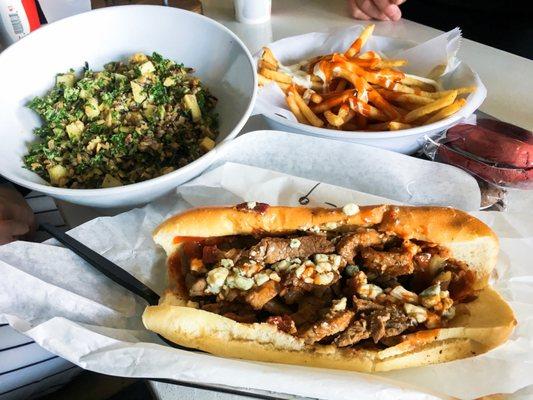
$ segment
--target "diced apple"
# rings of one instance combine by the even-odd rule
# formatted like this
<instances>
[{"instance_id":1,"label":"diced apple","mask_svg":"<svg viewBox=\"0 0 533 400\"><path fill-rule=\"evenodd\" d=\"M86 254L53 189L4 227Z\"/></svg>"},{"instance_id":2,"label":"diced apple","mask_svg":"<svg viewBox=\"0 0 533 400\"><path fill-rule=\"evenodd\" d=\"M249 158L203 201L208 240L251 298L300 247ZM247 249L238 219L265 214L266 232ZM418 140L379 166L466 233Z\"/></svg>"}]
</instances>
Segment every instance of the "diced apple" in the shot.
<instances>
[{"instance_id":1,"label":"diced apple","mask_svg":"<svg viewBox=\"0 0 533 400\"><path fill-rule=\"evenodd\" d=\"M52 185L60 185L62 180L64 180L67 176L67 169L63 166L59 164L48 168L48 174L49 174Z\"/></svg>"},{"instance_id":2,"label":"diced apple","mask_svg":"<svg viewBox=\"0 0 533 400\"><path fill-rule=\"evenodd\" d=\"M132 56L131 56L130 60L135 63L143 63L147 61L148 61L148 57L145 54L141 53L136 53Z\"/></svg>"},{"instance_id":3,"label":"diced apple","mask_svg":"<svg viewBox=\"0 0 533 400\"><path fill-rule=\"evenodd\" d=\"M200 148L207 152L208 151L212 150L215 146L215 141L208 137L204 137L200 143Z\"/></svg>"},{"instance_id":4,"label":"diced apple","mask_svg":"<svg viewBox=\"0 0 533 400\"><path fill-rule=\"evenodd\" d=\"M175 85L175 83L176 83L174 79L170 77L168 77L164 80L163 84L165 87L169 87Z\"/></svg>"},{"instance_id":5,"label":"diced apple","mask_svg":"<svg viewBox=\"0 0 533 400\"><path fill-rule=\"evenodd\" d=\"M148 61L139 66L139 67L141 74L142 75L146 75L155 71L155 68L152 62L150 61Z\"/></svg>"},{"instance_id":6,"label":"diced apple","mask_svg":"<svg viewBox=\"0 0 533 400\"><path fill-rule=\"evenodd\" d=\"M140 103L142 103L147 98L147 94L144 92L143 87L136 82L131 80L130 84L132 91L133 97L135 102Z\"/></svg>"},{"instance_id":7,"label":"diced apple","mask_svg":"<svg viewBox=\"0 0 533 400\"><path fill-rule=\"evenodd\" d=\"M108 188L122 186L122 182L117 178L109 174L106 174L103 180L101 188Z\"/></svg>"},{"instance_id":8,"label":"diced apple","mask_svg":"<svg viewBox=\"0 0 533 400\"><path fill-rule=\"evenodd\" d=\"M194 94L187 94L185 95L184 96L184 100L186 107L190 110L193 121L196 122L200 120L201 118L201 111L198 105L196 97Z\"/></svg>"},{"instance_id":9,"label":"diced apple","mask_svg":"<svg viewBox=\"0 0 533 400\"><path fill-rule=\"evenodd\" d=\"M66 131L68 135L71 140L79 140L84 129L84 124L82 121L78 120L76 121L71 123L66 126Z\"/></svg>"},{"instance_id":10,"label":"diced apple","mask_svg":"<svg viewBox=\"0 0 533 400\"><path fill-rule=\"evenodd\" d=\"M61 86L69 87L73 87L75 82L75 75L72 73L66 73L68 74L57 75L56 80L56 85Z\"/></svg>"},{"instance_id":11,"label":"diced apple","mask_svg":"<svg viewBox=\"0 0 533 400\"><path fill-rule=\"evenodd\" d=\"M85 114L90 118L94 118L98 116L100 112L98 101L94 98L89 98L86 103L84 110L85 110Z\"/></svg>"}]
</instances>

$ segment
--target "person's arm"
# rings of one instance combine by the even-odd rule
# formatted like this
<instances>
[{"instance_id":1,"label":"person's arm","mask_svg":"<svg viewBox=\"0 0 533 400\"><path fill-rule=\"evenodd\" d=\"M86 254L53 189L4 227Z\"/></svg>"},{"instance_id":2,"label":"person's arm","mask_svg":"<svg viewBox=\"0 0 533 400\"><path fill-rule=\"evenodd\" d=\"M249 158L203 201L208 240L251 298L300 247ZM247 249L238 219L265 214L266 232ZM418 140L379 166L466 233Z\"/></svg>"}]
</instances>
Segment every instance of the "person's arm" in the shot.
<instances>
[{"instance_id":1,"label":"person's arm","mask_svg":"<svg viewBox=\"0 0 533 400\"><path fill-rule=\"evenodd\" d=\"M20 193L7 181L0 177L0 245L5 244L17 239L22 236L31 232L35 227L35 220L33 212Z\"/></svg>"},{"instance_id":2,"label":"person's arm","mask_svg":"<svg viewBox=\"0 0 533 400\"><path fill-rule=\"evenodd\" d=\"M351 14L355 19L368 20L372 19L390 21L396 21L400 19L402 14L399 5L406 1L404 0L348 0Z\"/></svg>"}]
</instances>

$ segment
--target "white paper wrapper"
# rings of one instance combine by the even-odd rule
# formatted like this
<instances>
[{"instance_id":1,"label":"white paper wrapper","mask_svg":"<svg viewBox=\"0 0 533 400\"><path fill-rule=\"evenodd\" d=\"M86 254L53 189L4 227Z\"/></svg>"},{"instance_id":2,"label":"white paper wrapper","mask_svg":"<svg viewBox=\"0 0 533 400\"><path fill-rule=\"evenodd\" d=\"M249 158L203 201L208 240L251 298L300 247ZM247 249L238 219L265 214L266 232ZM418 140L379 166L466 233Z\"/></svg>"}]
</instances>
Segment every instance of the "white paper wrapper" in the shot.
<instances>
[{"instance_id":1,"label":"white paper wrapper","mask_svg":"<svg viewBox=\"0 0 533 400\"><path fill-rule=\"evenodd\" d=\"M438 36L423 43L417 44L397 39L378 36L371 36L361 51L372 50L380 52L389 58L399 58L406 59L408 63L402 70L407 73L425 77L437 66L444 66L440 82L445 88L473 85L477 85L481 94L486 90L476 74L462 64L456 57L461 41L461 32L458 27L448 32ZM315 32L282 39L267 45L282 64L289 65L305 59L334 52L344 52L361 32L364 27L356 25L352 27L322 32ZM259 91L253 114L277 114L291 121L297 120L286 104L284 94L276 84L271 84L263 86ZM259 60L260 52L254 57Z\"/></svg>"},{"instance_id":2,"label":"white paper wrapper","mask_svg":"<svg viewBox=\"0 0 533 400\"><path fill-rule=\"evenodd\" d=\"M347 143L278 131L255 131L242 136L226 144L220 149L212 168L230 162L273 170L312 180L314 185L317 181L344 187L414 205L440 205L451 206L467 211L479 209L480 199L479 187L475 179L460 169L439 163L431 162L376 148L354 143ZM259 182L257 173L243 169L227 167L227 171L222 178L226 184L238 176L238 185L244 185L244 181L250 179ZM313 186L306 188L305 194Z\"/></svg>"},{"instance_id":3,"label":"white paper wrapper","mask_svg":"<svg viewBox=\"0 0 533 400\"><path fill-rule=\"evenodd\" d=\"M512 393L533 383L533 273L528 270L533 243L533 216L529 214L474 213L500 234L501 253L497 271L496 286L510 302L516 312L519 324L510 341L492 352L470 359L444 364L375 375L225 359L209 355L180 350L163 345L157 336L143 329L140 316L144 307L143 302L108 280L67 250L56 245L19 242L0 247L0 321L6 321L35 340L46 349L90 370L119 376L163 378L207 384L218 384L274 391L324 399L435 399L437 395L470 398L492 393ZM71 235L127 270L160 293L165 286L164 254L151 242L151 230L166 217L195 205L214 204L265 199L272 203L296 205L303 189L309 187L308 180L263 170L247 171L245 180L235 176L228 180L222 166L180 188L177 194L170 195L148 206L113 217L98 218L72 230ZM309 195L310 205L322 205L327 202L338 204L354 201L364 204L382 200L342 188L321 185Z\"/></svg>"}]
</instances>

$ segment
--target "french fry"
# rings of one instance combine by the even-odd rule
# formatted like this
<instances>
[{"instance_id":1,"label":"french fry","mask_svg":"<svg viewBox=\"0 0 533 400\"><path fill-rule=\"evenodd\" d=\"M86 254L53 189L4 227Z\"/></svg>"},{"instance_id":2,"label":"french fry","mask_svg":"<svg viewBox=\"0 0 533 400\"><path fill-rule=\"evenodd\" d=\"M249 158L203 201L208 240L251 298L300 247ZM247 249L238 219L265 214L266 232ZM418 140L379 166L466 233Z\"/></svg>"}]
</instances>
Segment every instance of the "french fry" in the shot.
<instances>
[{"instance_id":1,"label":"french fry","mask_svg":"<svg viewBox=\"0 0 533 400\"><path fill-rule=\"evenodd\" d=\"M324 101L312 107L312 111L316 114L320 114L326 111L347 101L350 97L354 95L355 90L348 90L341 93L337 93L333 96L324 99Z\"/></svg>"},{"instance_id":2,"label":"french fry","mask_svg":"<svg viewBox=\"0 0 533 400\"><path fill-rule=\"evenodd\" d=\"M435 111L439 110L452 104L457 96L457 90L455 90L450 93L441 98L440 98L429 104L420 107L416 109L411 111L403 117L403 122L409 123L415 121L420 118Z\"/></svg>"},{"instance_id":3,"label":"french fry","mask_svg":"<svg viewBox=\"0 0 533 400\"><path fill-rule=\"evenodd\" d=\"M264 46L262 56L261 58L268 63L274 65L276 70L279 66L279 63L277 59L275 57L270 48Z\"/></svg>"},{"instance_id":4,"label":"french fry","mask_svg":"<svg viewBox=\"0 0 533 400\"><path fill-rule=\"evenodd\" d=\"M359 59L367 59L365 60L372 59L376 59L381 60L381 57L377 52L373 51L367 51L359 55Z\"/></svg>"},{"instance_id":5,"label":"french fry","mask_svg":"<svg viewBox=\"0 0 533 400\"><path fill-rule=\"evenodd\" d=\"M381 121L387 121L390 119L385 113L369 104L363 102L359 100L355 97L351 97L349 100L350 108L360 114L370 119L373 119Z\"/></svg>"},{"instance_id":6,"label":"french fry","mask_svg":"<svg viewBox=\"0 0 533 400\"><path fill-rule=\"evenodd\" d=\"M258 65L260 69L262 69L277 70L277 66L268 62L268 61L260 59Z\"/></svg>"},{"instance_id":7,"label":"french fry","mask_svg":"<svg viewBox=\"0 0 533 400\"><path fill-rule=\"evenodd\" d=\"M368 119L364 116L358 113L357 113L354 119L356 122L359 128L365 130L368 125Z\"/></svg>"},{"instance_id":8,"label":"french fry","mask_svg":"<svg viewBox=\"0 0 533 400\"><path fill-rule=\"evenodd\" d=\"M407 64L407 60L401 59L394 60L390 59L392 60L381 60L377 65L375 68L383 69L384 68L391 68L403 66Z\"/></svg>"},{"instance_id":9,"label":"french fry","mask_svg":"<svg viewBox=\"0 0 533 400\"><path fill-rule=\"evenodd\" d=\"M315 92L316 93L312 93L310 97L311 102L318 104L322 102L323 101L323 97L317 93Z\"/></svg>"},{"instance_id":10,"label":"french fry","mask_svg":"<svg viewBox=\"0 0 533 400\"><path fill-rule=\"evenodd\" d=\"M397 119L401 116L399 112L375 90L368 90L368 95L369 101L373 103L377 107L381 109L390 119Z\"/></svg>"},{"instance_id":11,"label":"french fry","mask_svg":"<svg viewBox=\"0 0 533 400\"><path fill-rule=\"evenodd\" d=\"M334 91L337 92L339 92L345 90L348 83L346 80L342 79L340 79Z\"/></svg>"},{"instance_id":12,"label":"french fry","mask_svg":"<svg viewBox=\"0 0 533 400\"><path fill-rule=\"evenodd\" d=\"M295 95L294 96L296 103L301 111L303 115L313 126L318 127L322 127L325 123L319 118L315 114L309 107L298 93L294 85L288 90Z\"/></svg>"},{"instance_id":13,"label":"french fry","mask_svg":"<svg viewBox=\"0 0 533 400\"><path fill-rule=\"evenodd\" d=\"M358 124L353 120L351 121L346 123L341 126L341 129L344 131L355 131L360 130L360 128ZM357 114L355 115L359 115L361 114Z\"/></svg>"},{"instance_id":14,"label":"french fry","mask_svg":"<svg viewBox=\"0 0 533 400\"><path fill-rule=\"evenodd\" d=\"M347 57L351 58L358 54L368 39L372 34L375 27L375 24L368 24L363 30L360 35L352 44L345 54Z\"/></svg>"},{"instance_id":15,"label":"french fry","mask_svg":"<svg viewBox=\"0 0 533 400\"><path fill-rule=\"evenodd\" d=\"M412 125L411 125L397 121L391 121L389 124L389 130L393 131L398 130L407 129L412 127Z\"/></svg>"},{"instance_id":16,"label":"french fry","mask_svg":"<svg viewBox=\"0 0 533 400\"><path fill-rule=\"evenodd\" d=\"M340 127L341 126L352 119L355 115L355 112L347 105L345 104L340 107L338 114L335 114L329 110L325 111L324 115L329 124L336 127Z\"/></svg>"},{"instance_id":17,"label":"french fry","mask_svg":"<svg viewBox=\"0 0 533 400\"><path fill-rule=\"evenodd\" d=\"M443 64L439 65L438 65L433 68L428 75L428 78L435 80L439 79L444 73L446 69L447 65Z\"/></svg>"},{"instance_id":18,"label":"french fry","mask_svg":"<svg viewBox=\"0 0 533 400\"><path fill-rule=\"evenodd\" d=\"M289 89L290 85L290 84L278 82L267 78L264 76L260 74L258 74L258 82L260 86L263 86L268 84L273 83L277 84L283 91L287 91Z\"/></svg>"},{"instance_id":19,"label":"french fry","mask_svg":"<svg viewBox=\"0 0 533 400\"><path fill-rule=\"evenodd\" d=\"M430 124L436 122L445 118L455 113L466 104L466 100L462 98L457 100L453 103L443 108L433 115L427 120L423 124Z\"/></svg>"},{"instance_id":20,"label":"french fry","mask_svg":"<svg viewBox=\"0 0 533 400\"><path fill-rule=\"evenodd\" d=\"M369 124L367 127L368 130L373 131L386 131L390 130L389 127L390 122L383 122L379 123Z\"/></svg>"},{"instance_id":21,"label":"french fry","mask_svg":"<svg viewBox=\"0 0 533 400\"><path fill-rule=\"evenodd\" d=\"M467 87L462 87L454 89L436 92L434 93L427 93L426 91L425 95L432 98L438 98L443 97L451 93L456 91L458 96L475 92L476 88L475 86L469 86Z\"/></svg>"},{"instance_id":22,"label":"french fry","mask_svg":"<svg viewBox=\"0 0 533 400\"><path fill-rule=\"evenodd\" d=\"M421 89L422 90L428 92L434 92L437 90L436 87L436 83L435 81L435 85L422 81L413 77L411 77L405 76L400 82L405 85L410 86L414 86Z\"/></svg>"},{"instance_id":23,"label":"french fry","mask_svg":"<svg viewBox=\"0 0 533 400\"><path fill-rule=\"evenodd\" d=\"M286 101L291 111L295 116L297 118L298 122L305 124L309 124L309 123L302 113L298 106L294 97L294 96L293 92L289 91L286 96Z\"/></svg>"},{"instance_id":24,"label":"french fry","mask_svg":"<svg viewBox=\"0 0 533 400\"><path fill-rule=\"evenodd\" d=\"M411 128L413 126L408 124L407 124L397 121L388 121L390 122L385 122L373 124L368 125L368 129L372 131L393 131Z\"/></svg>"},{"instance_id":25,"label":"french fry","mask_svg":"<svg viewBox=\"0 0 533 400\"><path fill-rule=\"evenodd\" d=\"M362 100L366 93L367 83L364 78L349 70L340 64L332 64L333 77L345 79L347 81L352 84L357 91L358 92L357 96Z\"/></svg>"},{"instance_id":26,"label":"french fry","mask_svg":"<svg viewBox=\"0 0 533 400\"><path fill-rule=\"evenodd\" d=\"M290 76L280 72L264 68L261 68L259 72L262 75L269 79L274 80L278 82L290 84L292 83L292 79Z\"/></svg>"},{"instance_id":27,"label":"french fry","mask_svg":"<svg viewBox=\"0 0 533 400\"><path fill-rule=\"evenodd\" d=\"M368 129L372 131L398 131L404 129L412 128L412 126L398 121L392 121L388 122L381 122L377 124L372 124L368 125Z\"/></svg>"},{"instance_id":28,"label":"french fry","mask_svg":"<svg viewBox=\"0 0 533 400\"><path fill-rule=\"evenodd\" d=\"M383 96L387 100L397 103L402 104L402 105L406 103L423 105L431 103L433 99L428 97L416 95L417 94L407 94L399 92L396 92L380 88L376 88L377 92Z\"/></svg>"}]
</instances>

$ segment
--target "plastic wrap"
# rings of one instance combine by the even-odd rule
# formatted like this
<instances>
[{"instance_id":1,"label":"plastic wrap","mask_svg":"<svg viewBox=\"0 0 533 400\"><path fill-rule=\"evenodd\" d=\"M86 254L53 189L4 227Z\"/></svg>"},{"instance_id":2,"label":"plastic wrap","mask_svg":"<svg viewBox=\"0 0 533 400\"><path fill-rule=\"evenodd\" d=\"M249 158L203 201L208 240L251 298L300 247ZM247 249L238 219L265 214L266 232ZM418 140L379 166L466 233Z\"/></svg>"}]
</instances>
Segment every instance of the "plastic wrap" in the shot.
<instances>
[{"instance_id":1,"label":"plastic wrap","mask_svg":"<svg viewBox=\"0 0 533 400\"><path fill-rule=\"evenodd\" d=\"M432 139L427 137L423 149L424 154L433 160L453 165L466 171L478 179L482 193L482 208L486 208L496 204L498 209L504 208L506 188L527 189L533 189L533 133L525 129L503 122L491 119L478 119L476 124L459 124L449 129L439 137Z\"/></svg>"}]
</instances>

